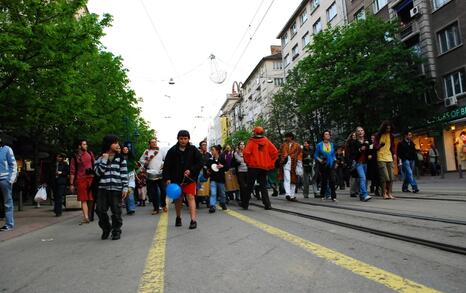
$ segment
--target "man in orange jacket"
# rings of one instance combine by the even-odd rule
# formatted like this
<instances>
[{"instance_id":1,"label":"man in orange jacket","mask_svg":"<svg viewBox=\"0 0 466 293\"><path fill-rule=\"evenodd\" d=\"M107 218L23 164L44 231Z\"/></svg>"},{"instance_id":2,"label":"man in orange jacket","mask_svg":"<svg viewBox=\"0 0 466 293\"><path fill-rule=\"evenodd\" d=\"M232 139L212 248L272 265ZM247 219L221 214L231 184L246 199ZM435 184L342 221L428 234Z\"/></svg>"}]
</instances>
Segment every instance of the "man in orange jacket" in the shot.
<instances>
[{"instance_id":1,"label":"man in orange jacket","mask_svg":"<svg viewBox=\"0 0 466 293\"><path fill-rule=\"evenodd\" d=\"M258 181L265 210L271 210L271 205L267 190L267 171L271 170L275 168L275 162L278 157L278 150L264 135L264 129L258 126L254 128L254 136L250 138L243 152L245 162L248 167L248 183L247 196L241 200L243 209L248 209L250 196L253 190L254 184L256 180Z\"/></svg>"}]
</instances>

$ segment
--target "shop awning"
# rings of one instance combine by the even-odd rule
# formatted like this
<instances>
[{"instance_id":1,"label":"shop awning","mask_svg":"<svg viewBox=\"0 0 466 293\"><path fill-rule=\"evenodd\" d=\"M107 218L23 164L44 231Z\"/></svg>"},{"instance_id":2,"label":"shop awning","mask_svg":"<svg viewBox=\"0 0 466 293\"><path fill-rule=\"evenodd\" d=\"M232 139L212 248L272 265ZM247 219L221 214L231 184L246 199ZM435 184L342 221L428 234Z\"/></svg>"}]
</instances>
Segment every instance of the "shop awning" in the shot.
<instances>
[{"instance_id":1,"label":"shop awning","mask_svg":"<svg viewBox=\"0 0 466 293\"><path fill-rule=\"evenodd\" d=\"M408 6L409 5L413 3L413 0L405 0L401 2L394 7L392 8L398 13Z\"/></svg>"}]
</instances>

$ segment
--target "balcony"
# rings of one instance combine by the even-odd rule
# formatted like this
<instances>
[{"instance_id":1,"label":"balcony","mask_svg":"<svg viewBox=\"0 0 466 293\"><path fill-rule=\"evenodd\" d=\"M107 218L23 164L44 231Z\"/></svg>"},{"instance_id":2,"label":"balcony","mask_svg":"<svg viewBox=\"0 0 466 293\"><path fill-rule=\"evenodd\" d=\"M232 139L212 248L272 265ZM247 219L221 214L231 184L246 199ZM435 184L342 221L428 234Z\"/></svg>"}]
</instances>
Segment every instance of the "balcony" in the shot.
<instances>
[{"instance_id":1,"label":"balcony","mask_svg":"<svg viewBox=\"0 0 466 293\"><path fill-rule=\"evenodd\" d=\"M402 24L400 30L400 37L401 41L405 41L410 38L416 35L417 34L419 34L419 23L416 21L411 21L411 22L406 24Z\"/></svg>"}]
</instances>

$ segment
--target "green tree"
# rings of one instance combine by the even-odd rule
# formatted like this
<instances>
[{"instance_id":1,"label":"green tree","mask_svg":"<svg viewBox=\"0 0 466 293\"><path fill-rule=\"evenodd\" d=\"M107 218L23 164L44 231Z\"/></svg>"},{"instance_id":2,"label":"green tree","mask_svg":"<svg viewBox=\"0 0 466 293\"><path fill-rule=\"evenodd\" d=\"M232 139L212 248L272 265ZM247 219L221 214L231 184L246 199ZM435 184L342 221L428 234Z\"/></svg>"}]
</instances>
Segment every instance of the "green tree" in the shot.
<instances>
[{"instance_id":1,"label":"green tree","mask_svg":"<svg viewBox=\"0 0 466 293\"><path fill-rule=\"evenodd\" d=\"M365 20L357 21L345 27L329 28L314 36L313 41L307 48L310 54L305 58L290 72L283 90L275 96L274 103L282 115L290 108L296 112L293 121L298 132L317 139L325 128L335 129L340 137L344 137L359 124L370 130L375 130L382 120L388 119L393 121L399 130L423 124L431 113L432 106L427 99L430 82L425 76L420 75L417 69L422 60L417 56L398 39L398 27L396 23L386 22L374 17L369 17ZM284 118L276 115L275 120L285 123Z\"/></svg>"},{"instance_id":2,"label":"green tree","mask_svg":"<svg viewBox=\"0 0 466 293\"><path fill-rule=\"evenodd\" d=\"M47 147L48 151L71 151L74 139L85 138L98 150L102 138L105 134L112 133L119 135L124 139L137 128L139 132L139 142L144 142L155 133L142 118L135 93L130 88L126 70L123 65L121 58L105 51L100 41L104 28L110 25L112 18L108 15L98 16L94 14L85 14L79 17L77 12L87 3L83 0L53 0L49 1L33 0L16 1L12 0L2 0L0 4L0 106L0 127L8 134L32 146L33 156L37 157L39 149Z\"/></svg>"},{"instance_id":3,"label":"green tree","mask_svg":"<svg viewBox=\"0 0 466 293\"><path fill-rule=\"evenodd\" d=\"M231 146L234 150L238 144L238 143L242 141L246 143L251 136L251 131L242 128L234 132L226 139L225 143Z\"/></svg>"}]
</instances>

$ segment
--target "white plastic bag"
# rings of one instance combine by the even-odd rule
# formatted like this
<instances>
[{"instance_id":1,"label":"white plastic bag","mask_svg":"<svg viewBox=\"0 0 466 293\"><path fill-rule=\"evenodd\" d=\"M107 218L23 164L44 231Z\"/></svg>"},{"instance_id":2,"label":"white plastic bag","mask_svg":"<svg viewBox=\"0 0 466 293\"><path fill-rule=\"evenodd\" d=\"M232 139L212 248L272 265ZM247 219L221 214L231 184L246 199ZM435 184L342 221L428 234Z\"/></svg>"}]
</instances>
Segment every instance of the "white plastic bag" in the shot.
<instances>
[{"instance_id":1,"label":"white plastic bag","mask_svg":"<svg viewBox=\"0 0 466 293\"><path fill-rule=\"evenodd\" d=\"M47 196L46 187L43 186L39 188L34 198L34 201L39 202L37 203L42 202L47 200Z\"/></svg>"},{"instance_id":2,"label":"white plastic bag","mask_svg":"<svg viewBox=\"0 0 466 293\"><path fill-rule=\"evenodd\" d=\"M296 175L299 176L303 176L303 166L302 161L297 161L296 171Z\"/></svg>"}]
</instances>

